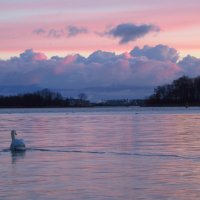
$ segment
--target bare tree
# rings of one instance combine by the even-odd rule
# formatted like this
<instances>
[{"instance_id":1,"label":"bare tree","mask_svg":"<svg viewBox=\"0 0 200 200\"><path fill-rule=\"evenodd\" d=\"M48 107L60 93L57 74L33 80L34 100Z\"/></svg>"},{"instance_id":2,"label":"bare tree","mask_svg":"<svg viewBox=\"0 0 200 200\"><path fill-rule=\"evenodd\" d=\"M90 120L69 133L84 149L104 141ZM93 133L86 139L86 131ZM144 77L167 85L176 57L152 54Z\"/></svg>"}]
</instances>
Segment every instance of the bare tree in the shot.
<instances>
[{"instance_id":1,"label":"bare tree","mask_svg":"<svg viewBox=\"0 0 200 200\"><path fill-rule=\"evenodd\" d=\"M80 93L78 96L78 97L81 101L85 101L89 98L88 97L85 93Z\"/></svg>"}]
</instances>

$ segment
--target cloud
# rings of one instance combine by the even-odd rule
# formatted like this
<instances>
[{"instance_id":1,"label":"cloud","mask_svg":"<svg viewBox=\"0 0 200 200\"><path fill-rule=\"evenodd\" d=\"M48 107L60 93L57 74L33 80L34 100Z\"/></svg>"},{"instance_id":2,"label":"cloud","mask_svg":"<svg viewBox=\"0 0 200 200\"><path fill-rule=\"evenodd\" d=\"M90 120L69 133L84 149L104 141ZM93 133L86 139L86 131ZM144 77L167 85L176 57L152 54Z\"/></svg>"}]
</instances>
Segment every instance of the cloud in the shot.
<instances>
[{"instance_id":1,"label":"cloud","mask_svg":"<svg viewBox=\"0 0 200 200\"><path fill-rule=\"evenodd\" d=\"M26 62L33 61L46 60L47 58L45 54L37 52L34 52L33 49L29 49L25 50L22 54L21 52L20 57L21 60Z\"/></svg>"},{"instance_id":2,"label":"cloud","mask_svg":"<svg viewBox=\"0 0 200 200\"><path fill-rule=\"evenodd\" d=\"M136 57L140 56L144 56L148 58L149 59L163 61L169 61L176 63L179 57L179 55L176 49L172 48L169 47L165 45L160 44L154 47L151 47L147 45L146 45L142 48L136 47L130 52L131 54L132 55Z\"/></svg>"},{"instance_id":3,"label":"cloud","mask_svg":"<svg viewBox=\"0 0 200 200\"><path fill-rule=\"evenodd\" d=\"M193 56L188 55L185 57L180 61L179 61L178 65L182 67L184 74L189 76L192 77L197 77L195 76L200 75L200 58L193 57Z\"/></svg>"},{"instance_id":4,"label":"cloud","mask_svg":"<svg viewBox=\"0 0 200 200\"><path fill-rule=\"evenodd\" d=\"M119 38L120 39L119 43L121 44L125 44L138 39L145 36L146 35L151 32L158 32L159 30L159 28L153 25L144 24L140 25L136 25L131 23L124 23L117 25L117 26L110 29L110 30L105 32L105 34L111 36L115 38Z\"/></svg>"},{"instance_id":5,"label":"cloud","mask_svg":"<svg viewBox=\"0 0 200 200\"><path fill-rule=\"evenodd\" d=\"M101 50L97 50L99 51L96 51L89 56L87 60L89 64L90 63L103 63L109 60L111 60L115 59L116 56L115 53L102 51Z\"/></svg>"},{"instance_id":6,"label":"cloud","mask_svg":"<svg viewBox=\"0 0 200 200\"><path fill-rule=\"evenodd\" d=\"M48 33L49 38L50 37L57 38L63 37L65 34L64 30L60 29L61 30L54 29L50 29Z\"/></svg>"},{"instance_id":7,"label":"cloud","mask_svg":"<svg viewBox=\"0 0 200 200\"><path fill-rule=\"evenodd\" d=\"M152 47L146 46L139 50L134 48L130 53L125 53L118 55L112 52L107 52L99 50L92 53L87 58L78 54L72 55L67 55L64 57L54 56L48 59L46 55L40 52L36 52L31 49L26 50L17 57L13 57L8 60L0 60L0 86L7 85L13 86L20 85L24 87L27 86L36 85L40 88L52 88L61 89L69 92L73 90L73 94L79 91L83 92L85 91L94 98L104 98L120 97L132 98L143 97L148 95L146 88L151 88L152 93L155 86L169 83L182 75L200 75L200 59L190 56L185 57L180 62L175 62L177 59L177 51L174 49L170 51L170 47L162 45ZM164 52L159 55L156 54L157 48ZM140 92L138 88L143 88ZM142 97L142 91L145 91ZM144 50L148 48L148 52ZM137 90L133 91L135 87ZM69 96L71 93L65 95Z\"/></svg>"},{"instance_id":8,"label":"cloud","mask_svg":"<svg viewBox=\"0 0 200 200\"><path fill-rule=\"evenodd\" d=\"M73 37L78 35L79 34L87 33L88 31L86 28L82 27L78 28L80 27L72 26L73 25L67 27L67 36L69 37Z\"/></svg>"},{"instance_id":9,"label":"cloud","mask_svg":"<svg viewBox=\"0 0 200 200\"><path fill-rule=\"evenodd\" d=\"M41 28L36 28L38 29L33 30L33 33L37 35L41 35L46 33L45 29Z\"/></svg>"},{"instance_id":10,"label":"cloud","mask_svg":"<svg viewBox=\"0 0 200 200\"><path fill-rule=\"evenodd\" d=\"M66 30L65 28L55 29L57 28L46 29L46 30L43 28L38 28L32 31L32 33L37 35L51 37L53 38L74 37L80 34L84 34L88 33L88 29L87 29L83 27L79 27L70 25L71 26L67 26Z\"/></svg>"},{"instance_id":11,"label":"cloud","mask_svg":"<svg viewBox=\"0 0 200 200\"><path fill-rule=\"evenodd\" d=\"M57 38L65 37L66 35L66 34L65 30L61 29L54 29L56 28L46 29L46 30L43 28L38 28L34 30L33 29L32 33L37 35L40 36L44 36L48 37Z\"/></svg>"}]
</instances>

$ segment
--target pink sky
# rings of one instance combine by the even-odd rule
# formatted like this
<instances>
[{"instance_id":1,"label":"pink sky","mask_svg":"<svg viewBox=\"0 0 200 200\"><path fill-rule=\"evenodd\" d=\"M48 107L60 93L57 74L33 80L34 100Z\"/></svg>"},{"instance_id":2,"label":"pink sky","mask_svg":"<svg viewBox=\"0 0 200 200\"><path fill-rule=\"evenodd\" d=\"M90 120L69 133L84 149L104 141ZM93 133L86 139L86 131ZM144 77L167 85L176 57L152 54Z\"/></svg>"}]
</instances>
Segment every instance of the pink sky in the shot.
<instances>
[{"instance_id":1,"label":"pink sky","mask_svg":"<svg viewBox=\"0 0 200 200\"><path fill-rule=\"evenodd\" d=\"M15 0L11 1L5 0L0 0L0 11L1 15L0 20L0 59L7 59L22 52L26 49L32 48L39 52L43 52L49 57L55 55L63 56L72 53L79 53L86 56L97 50L109 51L118 53L127 52L137 46L142 47L145 45L155 46L159 44L167 45L178 50L182 57L188 54L192 55L196 57L200 57L200 26L199 22L200 16L200 1L196 0L177 0L171 1L149 0L102 0L98 2L93 0L37 0L33 1L21 0ZM160 32L151 32L137 39L124 44L119 44L119 38L111 37L107 35L103 34L111 28L124 23L130 23L138 25L145 24L150 24L160 28ZM67 26L73 26L77 28L88 30L85 32L81 32L71 37L67 37ZM36 30L44 30L39 33L36 35ZM53 36L52 29L55 33Z\"/></svg>"}]
</instances>

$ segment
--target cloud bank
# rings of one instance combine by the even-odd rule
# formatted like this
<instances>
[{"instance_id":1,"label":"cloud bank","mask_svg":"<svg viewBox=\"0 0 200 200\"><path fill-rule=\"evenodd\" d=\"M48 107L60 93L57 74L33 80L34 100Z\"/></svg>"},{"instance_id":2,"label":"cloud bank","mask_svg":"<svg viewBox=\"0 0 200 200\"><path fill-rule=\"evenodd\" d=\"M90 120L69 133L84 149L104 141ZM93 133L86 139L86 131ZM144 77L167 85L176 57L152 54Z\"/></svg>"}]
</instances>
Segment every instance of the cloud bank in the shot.
<instances>
[{"instance_id":1,"label":"cloud bank","mask_svg":"<svg viewBox=\"0 0 200 200\"><path fill-rule=\"evenodd\" d=\"M120 24L115 27L114 27L110 30L106 32L106 34L115 38L119 38L120 39L119 43L121 44L125 44L138 39L145 36L146 35L151 32L158 32L159 30L159 28L153 25L144 24L140 25L136 25L131 23L123 23L121 24Z\"/></svg>"},{"instance_id":2,"label":"cloud bank","mask_svg":"<svg viewBox=\"0 0 200 200\"><path fill-rule=\"evenodd\" d=\"M151 88L151 93L155 86L169 83L173 80L183 75L194 76L200 75L200 59L190 56L185 57L180 61L178 61L178 52L174 49L161 44L154 47L146 46L142 48L135 47L132 51L118 55L112 52L107 52L99 50L94 52L88 57L86 58L78 54L72 55L68 55L64 57L54 56L48 59L46 55L40 52L36 52L31 49L26 50L17 57L13 57L7 60L0 60L0 86L30 86L35 85L41 88L50 88L71 91L85 91L91 95L91 98L121 98L125 97L130 98L144 97L148 95L148 92L142 93L140 88L146 89Z\"/></svg>"}]
</instances>

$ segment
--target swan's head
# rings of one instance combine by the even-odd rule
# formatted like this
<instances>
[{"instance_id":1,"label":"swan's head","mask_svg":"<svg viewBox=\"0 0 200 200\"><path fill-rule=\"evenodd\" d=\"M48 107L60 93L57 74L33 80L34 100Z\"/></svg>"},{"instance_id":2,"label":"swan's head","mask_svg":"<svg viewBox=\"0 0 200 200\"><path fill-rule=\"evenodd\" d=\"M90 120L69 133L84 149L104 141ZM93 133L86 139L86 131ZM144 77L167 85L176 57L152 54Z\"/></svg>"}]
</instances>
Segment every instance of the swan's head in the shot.
<instances>
[{"instance_id":1,"label":"swan's head","mask_svg":"<svg viewBox=\"0 0 200 200\"><path fill-rule=\"evenodd\" d=\"M15 135L17 135L16 130L11 130L11 137L13 141L15 139Z\"/></svg>"},{"instance_id":2,"label":"swan's head","mask_svg":"<svg viewBox=\"0 0 200 200\"><path fill-rule=\"evenodd\" d=\"M11 130L11 135L17 135L16 130Z\"/></svg>"}]
</instances>

